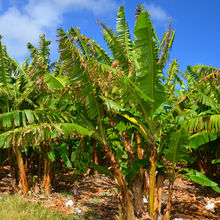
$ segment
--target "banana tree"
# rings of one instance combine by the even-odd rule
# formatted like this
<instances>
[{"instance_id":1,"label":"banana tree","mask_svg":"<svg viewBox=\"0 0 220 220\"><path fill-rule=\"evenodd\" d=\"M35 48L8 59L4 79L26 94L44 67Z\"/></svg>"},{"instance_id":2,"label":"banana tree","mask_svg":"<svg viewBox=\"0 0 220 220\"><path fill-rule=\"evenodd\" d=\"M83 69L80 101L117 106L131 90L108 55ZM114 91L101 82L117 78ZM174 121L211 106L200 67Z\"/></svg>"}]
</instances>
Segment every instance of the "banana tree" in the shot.
<instances>
[{"instance_id":1,"label":"banana tree","mask_svg":"<svg viewBox=\"0 0 220 220\"><path fill-rule=\"evenodd\" d=\"M176 82L180 83L182 88L185 87L176 72L177 65L176 60L172 63L171 69L166 84L161 82L166 78L162 74L162 70L168 58L167 54L172 45L175 32L171 33L170 27L163 40L159 43L146 10L139 10L134 33L137 40L132 42L129 35L127 24L124 19L124 14L122 6L118 13L118 22L117 27L118 33L114 33L102 23L104 37L114 57L114 58L109 57L104 50L93 41L80 34L78 30L73 28L66 34L60 29L60 38L61 59L63 62L65 74L71 76L73 80L71 85L74 89L76 98L80 99L79 106L85 105L84 109L85 111L84 115L79 114L85 123L93 128L96 127L101 138L95 135L92 136L105 145L103 141L108 142L102 121L104 116L102 114L105 110L102 101L104 101L109 111L114 114L118 112L136 128L143 138L145 145L144 149L145 153L149 152L150 167L149 212L151 217L156 218L157 214L158 204L155 194L157 161L159 157L163 153L164 145L162 137L167 133L169 138L170 133L165 131L167 122L176 125L174 110L179 109L181 113L180 105L185 97L178 97L174 94ZM124 138L125 149L132 154L134 153L129 149L124 135L122 135L122 141ZM114 155L109 150L109 145L102 147L108 155ZM94 109L96 109L96 116L91 110L92 100L95 100ZM90 120L97 117L96 126ZM117 161L112 156L110 159L114 165ZM192 90L184 94L189 97L192 93ZM163 51L161 56L159 56L159 51ZM164 99L167 94L167 100ZM127 184L124 181L122 185ZM74 74L76 70L78 74ZM121 191L124 192L122 186ZM129 216L128 212L125 216ZM120 87L123 86L123 91Z\"/></svg>"},{"instance_id":2,"label":"banana tree","mask_svg":"<svg viewBox=\"0 0 220 220\"><path fill-rule=\"evenodd\" d=\"M16 75L21 69L16 61L13 60L8 54L6 50L6 47L2 44L1 37L0 42L0 87L1 85L0 94L0 99L3 104L1 104L1 113L7 115L4 119L4 123L10 126L11 124L10 119L6 117L14 107L14 103L18 96L21 96L21 93L15 90L14 89L16 80L14 75ZM23 158L22 157L20 148L14 145L12 147L16 156L18 164L19 174L22 186L22 189L23 193L27 193L28 190L27 179L25 174ZM12 157L11 146L8 146L8 158L10 166L11 172L12 177L15 178L16 175L14 166L15 163L12 162ZM7 131L7 127L3 124L0 128L1 133L5 131Z\"/></svg>"},{"instance_id":3,"label":"banana tree","mask_svg":"<svg viewBox=\"0 0 220 220\"><path fill-rule=\"evenodd\" d=\"M122 53L118 57L119 62L114 63L116 67L121 69L121 75L115 77L114 92L117 85L119 89L117 92L111 93L112 96L106 97L106 92L103 96L110 111L120 112L123 117L126 118L137 127L147 144L150 155L150 167L149 212L151 217L156 218L158 214L156 210L158 207L155 194L156 180L156 164L159 159L159 155L163 155L164 144L161 138L165 135L171 136L170 132L166 132L166 125L174 126L180 123L175 121L176 116L187 114L181 106L186 97L191 99L196 95L195 91L201 90L203 82L212 76L216 76L217 72L215 71L204 77L200 80L193 90L185 90L185 94L180 97L174 94L175 88L172 84L179 83L182 88L185 89L184 83L180 80L176 70L178 65L175 59L172 64L170 72L165 84L161 82L166 78L162 74L162 69L165 65L162 61L165 56L158 57L158 51L163 42L157 45L157 38L150 21L148 13L139 9L134 33L137 40L133 43L133 51L131 45L130 50L132 55L131 64L128 73L126 67L123 72L124 66L119 63L123 61L121 57ZM103 24L105 40L116 51L112 50L112 54L117 54L117 49L112 46L112 42L117 42L117 36L112 33ZM211 130L217 131L219 128L217 124L218 113L207 117L211 119ZM198 114L194 120L191 115L185 123L189 122L190 127L195 130L199 125L193 122L203 119ZM167 37L167 41L172 43L175 31L171 38ZM167 53L169 48L166 43L164 49ZM122 85L124 93L119 90ZM130 110L135 108L137 114ZM216 110L216 104L212 103L212 105ZM210 99L204 99L211 104ZM169 36L170 28L168 32L165 36ZM178 114L173 114L176 109ZM179 132L177 130L172 132ZM129 62L129 58L126 60ZM189 127L185 129L189 130ZM183 133L179 131L181 135Z\"/></svg>"},{"instance_id":4,"label":"banana tree","mask_svg":"<svg viewBox=\"0 0 220 220\"><path fill-rule=\"evenodd\" d=\"M109 160L112 168L111 169L113 175L120 188L122 209L123 210L124 218L129 219L134 219L134 212L130 195L128 191L127 185L116 158L110 146L105 129L106 125L104 121L106 112L103 100L100 98L101 92L99 87L99 83L103 77L108 76L109 71L119 72L118 68L111 67L112 60L105 52L102 48L93 41L79 34L78 30L73 28L66 34L61 28L59 32L61 55L61 60L63 61L62 68L65 73L65 76L70 78L69 83L65 89L71 91L72 103L74 103L75 111L77 115L79 124L86 127L90 130L94 130L95 132L92 136L101 146ZM98 54L99 58L103 60L103 64L92 57ZM56 76L57 81L60 79Z\"/></svg>"},{"instance_id":5,"label":"banana tree","mask_svg":"<svg viewBox=\"0 0 220 220\"><path fill-rule=\"evenodd\" d=\"M30 48L32 59L31 61L26 60L22 67L8 55L4 48L0 47L2 56L1 63L2 70L1 73L2 91L5 91L1 97L5 101L5 105L0 105L8 108L2 110L0 117L1 127L1 136L4 140L4 135L10 139L7 135L11 131L18 128L25 129L27 125L39 124L40 122L38 115L43 112L46 108L51 110L53 107L53 102L49 92L48 92L45 84L43 84L43 76L50 72L49 61L49 50L48 46L50 42L45 40L45 36L42 34L39 50L29 43L28 47ZM9 142L7 146L3 142L5 148L7 147L10 153L11 146L14 150L17 160L22 188L23 193L28 193L28 188L27 179L25 171L23 157L21 151L26 147L31 147L27 144L21 145L21 139L17 144L16 140ZM54 120L59 117L53 116L50 119L41 115L42 118L41 123L48 122ZM49 175L44 175L44 183L49 183L48 179L50 180L49 169L45 169L45 173ZM49 192L50 184L45 184L45 191ZM49 168L49 166L45 163L45 167ZM9 160L12 157L9 153ZM47 151L44 155L47 157ZM11 77L12 73L14 77Z\"/></svg>"},{"instance_id":6,"label":"banana tree","mask_svg":"<svg viewBox=\"0 0 220 220\"><path fill-rule=\"evenodd\" d=\"M171 66L169 72L169 76L166 85L170 88L175 87L175 84L178 82L181 88L177 93L170 96L170 103L172 103L172 108L165 117L167 125L172 124L174 125L168 129L168 136L163 136L162 142L166 142L167 147L165 149L162 153L165 155L166 159L172 163L171 169L165 166L169 181L169 193L165 218L169 220L170 216L172 195L172 187L175 179L182 175L178 173L184 170L188 173L181 176L206 186L211 186L215 191L220 192L217 184L198 171L190 169L184 169L177 172L175 171L175 167L179 160L191 163L193 157L191 152L200 146L207 143L218 139L219 135L219 129L218 120L219 116L218 89L212 88L217 86L216 79L218 76L218 69L212 67L198 66L198 65L192 68L188 67L191 72L181 73L188 82L185 86L176 75L179 72L177 63L175 59ZM176 129L181 126L181 129ZM195 70L198 71L196 75ZM170 131L174 130L174 132Z\"/></svg>"},{"instance_id":7,"label":"banana tree","mask_svg":"<svg viewBox=\"0 0 220 220\"><path fill-rule=\"evenodd\" d=\"M165 88L161 81L165 78L162 74L162 70L168 57L167 55L168 51L171 47L175 33L174 31L171 35L170 27L163 40L160 43L154 30L147 11L142 9L138 11L136 23L134 31L135 41L131 43L130 50L131 55L130 62L129 74L127 74L125 69L116 80L115 84L119 87L121 84L123 87L123 91L119 91L113 103L112 101L112 97L105 98L107 106L112 110L124 112L123 117L130 121L133 125L134 124L142 136L146 145L147 146L143 146L145 153L149 152L150 169L149 174L149 213L151 217L155 217L155 198L156 176L158 140L161 130L160 118L156 118L159 112L163 115L163 108L161 108L166 100L165 96L166 94ZM109 34L110 37L107 38L108 42L111 42L109 38L111 37L107 28L105 28L105 35ZM163 52L161 56L159 56L159 52L163 46ZM119 61L119 67L121 67Z\"/></svg>"},{"instance_id":8,"label":"banana tree","mask_svg":"<svg viewBox=\"0 0 220 220\"><path fill-rule=\"evenodd\" d=\"M219 69L209 66L197 65L193 67L188 66L186 74L187 80L191 83L190 85L191 89L195 91L192 96L188 103L193 102L195 103L193 109L190 105L191 112L194 118L196 116L208 120L208 126L201 125L201 131L198 132L199 129L195 129L189 128L190 132L192 133L191 142L191 148L197 158L197 163L201 172L211 177L214 170L212 170L213 164L212 166L211 160L217 158L217 154L218 148L217 140L219 136L219 130L213 128L213 122L217 122L219 117L220 108L219 97ZM200 83L199 89L193 89L192 86L195 85L194 88L196 88L199 81ZM206 82L201 82L204 80Z\"/></svg>"},{"instance_id":9,"label":"banana tree","mask_svg":"<svg viewBox=\"0 0 220 220\"><path fill-rule=\"evenodd\" d=\"M108 96L113 96L117 100L121 100L119 105L126 105L136 109L145 122L140 124L136 119L136 126L139 131L143 135L151 154L150 159L151 163L150 180L151 187L150 188L150 212L152 217L154 210L153 204L154 202L154 192L156 172L156 141L154 131L156 127L153 116L155 110L163 103L164 99L162 95L164 91L163 85L161 82L161 70L164 66L167 56L165 56L172 44L175 32L171 33L170 27L161 44L156 43L157 38L147 12L143 10L139 13L134 33L137 40L132 42L129 35L127 23L125 21L123 7L120 7L118 14L117 33L113 32L102 23L104 38L112 52L114 59L110 56L97 44L93 41L80 34L78 30L73 28L66 33L60 28L59 37L63 75L70 78L69 82L65 90L69 92L73 95L73 90L75 96L73 100L81 125L88 127L92 130L98 130L93 136L102 146L112 164L113 173L120 187L121 193L121 200L125 215L125 218L134 219L134 212L125 179L122 174L117 161L109 145L103 121L106 107L103 105L106 101ZM62 81L62 77L50 76L47 82L49 86L56 83L56 87ZM123 92L119 87L121 81L126 88ZM164 48L161 57L158 56L160 48ZM137 102L127 101L131 97L136 99ZM125 114L124 117L134 123L129 116Z\"/></svg>"}]
</instances>

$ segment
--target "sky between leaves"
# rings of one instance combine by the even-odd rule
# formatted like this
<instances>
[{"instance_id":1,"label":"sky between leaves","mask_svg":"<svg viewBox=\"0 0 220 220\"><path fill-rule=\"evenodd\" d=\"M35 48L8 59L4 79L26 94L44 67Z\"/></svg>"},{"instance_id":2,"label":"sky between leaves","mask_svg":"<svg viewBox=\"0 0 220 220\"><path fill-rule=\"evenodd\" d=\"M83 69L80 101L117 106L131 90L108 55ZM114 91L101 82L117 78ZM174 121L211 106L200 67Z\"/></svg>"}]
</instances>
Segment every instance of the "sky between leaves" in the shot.
<instances>
[{"instance_id":1,"label":"sky between leaves","mask_svg":"<svg viewBox=\"0 0 220 220\"><path fill-rule=\"evenodd\" d=\"M100 26L94 23L98 19L115 29L115 24L118 7L122 4L125 8L125 13L130 29L132 37L135 23L135 19L134 15L137 4L144 4L151 16L154 25L160 39L162 38L162 34L167 30L171 16L172 18L172 27L177 30L175 40L171 54L171 60L177 57L182 71L185 71L187 65L203 64L219 67L220 49L219 37L220 31L219 27L220 17L220 0L158 0L105 0L0 0L0 34L4 36L3 41L6 44L9 54L20 63L29 55L26 46L28 41L36 46L38 45L39 35L45 33L47 39L52 40L51 51L52 59L57 59L57 44L56 40L57 28L61 27L67 30L72 26L76 27L80 27L81 33L95 40L105 48L106 46L102 38Z\"/></svg>"}]
</instances>

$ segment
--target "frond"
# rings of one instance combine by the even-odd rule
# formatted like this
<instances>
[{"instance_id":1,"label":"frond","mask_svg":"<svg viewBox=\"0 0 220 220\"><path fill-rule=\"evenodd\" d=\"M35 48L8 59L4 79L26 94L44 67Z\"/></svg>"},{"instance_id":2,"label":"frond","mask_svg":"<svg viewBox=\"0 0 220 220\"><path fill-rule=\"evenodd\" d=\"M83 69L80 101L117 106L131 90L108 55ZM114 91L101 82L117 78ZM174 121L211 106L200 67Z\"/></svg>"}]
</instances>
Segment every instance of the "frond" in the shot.
<instances>
[{"instance_id":1,"label":"frond","mask_svg":"<svg viewBox=\"0 0 220 220\"><path fill-rule=\"evenodd\" d=\"M44 64L46 64L44 65L49 64L50 60L49 58L50 54L50 50L49 46L51 43L51 41L45 39L45 34L41 35L40 36L40 41L39 45L40 43L39 50L40 54L43 58L44 60Z\"/></svg>"},{"instance_id":2,"label":"frond","mask_svg":"<svg viewBox=\"0 0 220 220\"><path fill-rule=\"evenodd\" d=\"M107 107L108 110L115 112L126 112L126 110L120 106L121 105L117 103L110 99L103 96L100 98L102 98L104 102Z\"/></svg>"},{"instance_id":3,"label":"frond","mask_svg":"<svg viewBox=\"0 0 220 220\"><path fill-rule=\"evenodd\" d=\"M59 76L63 76L65 74L63 70L63 64L61 59L59 55L58 61L54 62L53 66L54 64L53 70L53 74L55 77Z\"/></svg>"},{"instance_id":4,"label":"frond","mask_svg":"<svg viewBox=\"0 0 220 220\"><path fill-rule=\"evenodd\" d=\"M97 83L96 78L97 80L97 74L103 74L103 72L99 73L96 69L105 66L110 67L107 65L99 62L89 57L89 51L87 45L81 36L77 33L77 37L81 47L82 53L75 44L71 42L69 38L61 28L60 30L60 44L59 46L61 50L61 58L64 62L64 68L67 73L74 73L74 77L72 74L71 76L73 80L70 85L75 89L79 91L76 95L78 99L83 106L86 112L89 116L91 120L97 120L98 127L100 132L101 136L104 137L104 131L102 125L103 112L102 107L99 103L100 100L97 93L99 92Z\"/></svg>"},{"instance_id":5,"label":"frond","mask_svg":"<svg viewBox=\"0 0 220 220\"><path fill-rule=\"evenodd\" d=\"M164 93L164 89L160 80L161 76L161 72L158 65L158 56L157 45L152 32L152 25L149 18L147 11L143 11L139 16L136 23L134 33L136 39L135 44L135 48L138 59L137 60L139 65L137 68L137 76L136 74L138 84L141 90L152 100L154 100L154 104L150 106L146 106L146 111L151 112L158 107L164 101L164 97L161 95Z\"/></svg>"},{"instance_id":6,"label":"frond","mask_svg":"<svg viewBox=\"0 0 220 220\"><path fill-rule=\"evenodd\" d=\"M15 98L17 94L17 93L14 89L1 86L0 87L0 96L8 97L13 98Z\"/></svg>"},{"instance_id":7,"label":"frond","mask_svg":"<svg viewBox=\"0 0 220 220\"><path fill-rule=\"evenodd\" d=\"M127 56L127 53L122 42L121 41L118 35L119 34L114 33L111 28L107 28L105 24L104 23L100 23L103 29L104 40L105 40L107 44L113 55L114 59L118 61L119 68L121 68L127 75L129 72L129 60Z\"/></svg>"},{"instance_id":8,"label":"frond","mask_svg":"<svg viewBox=\"0 0 220 220\"><path fill-rule=\"evenodd\" d=\"M80 35L80 33L78 29L76 28L71 27L71 30L66 32L68 36L71 40L71 41L76 47L85 57L85 59L89 59L90 55L92 55L92 53L89 47L89 44L91 40L83 35Z\"/></svg>"},{"instance_id":9,"label":"frond","mask_svg":"<svg viewBox=\"0 0 220 220\"><path fill-rule=\"evenodd\" d=\"M10 64L9 60L7 56L6 48L2 43L1 38L2 40L2 36L0 36L0 86L3 86L7 88L8 87L12 84L12 80L11 76L12 72L10 70Z\"/></svg>"},{"instance_id":10,"label":"frond","mask_svg":"<svg viewBox=\"0 0 220 220\"><path fill-rule=\"evenodd\" d=\"M133 111L129 108L122 108L119 103L117 103L114 101L105 97L102 97L108 110L112 112L114 112L114 114L118 114L119 116L124 118L127 121L133 125L143 136L147 142L147 143L151 143L153 139L153 136L151 132L151 129L148 129L145 124L141 121L141 117L137 112Z\"/></svg>"},{"instance_id":11,"label":"frond","mask_svg":"<svg viewBox=\"0 0 220 220\"><path fill-rule=\"evenodd\" d=\"M54 123L50 124L46 123L41 123L43 124L35 125L35 124L13 129L0 134L0 148L7 148L14 145L23 146L39 145L41 142L51 140L51 139L63 136L67 137L68 136L74 136L75 134L86 135L91 135L95 132L89 130L86 128L76 124L72 123L60 123L58 124Z\"/></svg>"},{"instance_id":12,"label":"frond","mask_svg":"<svg viewBox=\"0 0 220 220\"><path fill-rule=\"evenodd\" d=\"M73 66L77 64L81 65L79 67L79 68L83 66L85 62L83 54L74 46L72 42L62 28L61 28L57 30L59 30L58 36L59 38L59 45L60 59L64 61L64 65L69 65L69 67L72 63L70 63L67 61L73 59L73 65Z\"/></svg>"},{"instance_id":13,"label":"frond","mask_svg":"<svg viewBox=\"0 0 220 220\"><path fill-rule=\"evenodd\" d=\"M124 8L125 7L121 6L118 11L117 18L117 22L116 29L118 33L118 36L121 42L122 46L126 52L128 58L131 59L131 53L133 49L133 45L130 37L129 28L127 23L125 19Z\"/></svg>"},{"instance_id":14,"label":"frond","mask_svg":"<svg viewBox=\"0 0 220 220\"><path fill-rule=\"evenodd\" d=\"M31 87L25 87L25 89L15 93L17 94L15 101L14 102L14 109L19 109L21 106L23 102L25 102L29 104L30 104L31 107L37 108L36 104L33 101L31 95L35 89L35 87L31 86L33 87L29 86Z\"/></svg>"},{"instance_id":15,"label":"frond","mask_svg":"<svg viewBox=\"0 0 220 220\"><path fill-rule=\"evenodd\" d=\"M90 80L95 82L97 86L97 81L102 82L107 79L110 74L113 77L117 77L121 71L117 68L111 66L111 59L101 47L93 41L89 40L84 36L79 34L77 30L72 28L70 32L70 36L64 34L66 33L62 31L62 36L65 36L65 42L61 39L60 47L62 47L61 53L61 57L64 61L63 66L69 72L71 72L71 77L73 78L77 77L77 81L80 81L88 85L88 78L86 78L85 69L88 72ZM74 62L68 62L67 60L74 56ZM96 59L96 55L99 57ZM73 38L75 39L73 42ZM74 38L73 36L74 33Z\"/></svg>"},{"instance_id":16,"label":"frond","mask_svg":"<svg viewBox=\"0 0 220 220\"><path fill-rule=\"evenodd\" d=\"M16 90L22 93L23 92L30 86L31 86L31 82L29 77L26 73L26 71L25 73L24 71L20 73L16 78L15 86Z\"/></svg>"},{"instance_id":17,"label":"frond","mask_svg":"<svg viewBox=\"0 0 220 220\"><path fill-rule=\"evenodd\" d=\"M137 5L136 10L135 8L135 12L136 22L138 18L142 11L144 10L143 5L139 5L141 4Z\"/></svg>"},{"instance_id":18,"label":"frond","mask_svg":"<svg viewBox=\"0 0 220 220\"><path fill-rule=\"evenodd\" d=\"M179 66L177 62L177 61L176 57L170 64L170 66L167 72L168 73L168 77L166 81L166 85L171 86L172 84L175 88L176 84L179 84L183 89L184 87L183 79L182 81L178 75L179 72L178 68Z\"/></svg>"},{"instance_id":19,"label":"frond","mask_svg":"<svg viewBox=\"0 0 220 220\"><path fill-rule=\"evenodd\" d=\"M214 114L212 115L207 115L194 117L189 119L185 119L183 123L184 128L190 132L190 133L194 133L202 131L213 132L215 133L220 132L220 114Z\"/></svg>"},{"instance_id":20,"label":"frond","mask_svg":"<svg viewBox=\"0 0 220 220\"><path fill-rule=\"evenodd\" d=\"M219 74L219 70L215 70L217 71L212 72L208 75L205 76L198 81L196 85L185 94L177 101L172 110L172 111L175 110L175 107L179 106L183 103L189 98L190 99L196 91L200 91L200 89L205 87L206 85L207 87L207 81L209 81L214 75Z\"/></svg>"},{"instance_id":21,"label":"frond","mask_svg":"<svg viewBox=\"0 0 220 220\"><path fill-rule=\"evenodd\" d=\"M190 148L194 149L198 149L201 146L212 141L218 139L216 138L220 137L220 133L215 133L204 131L203 132L199 132L194 134L189 137L189 144Z\"/></svg>"},{"instance_id":22,"label":"frond","mask_svg":"<svg viewBox=\"0 0 220 220\"><path fill-rule=\"evenodd\" d=\"M45 123L43 122L47 123L62 122L67 121L62 114L56 111L56 114L54 114L54 110L46 109L40 109L32 110L28 109L26 110L16 110L9 112L0 114L0 128L8 129L20 127L25 127L32 124Z\"/></svg>"},{"instance_id":23,"label":"frond","mask_svg":"<svg viewBox=\"0 0 220 220\"><path fill-rule=\"evenodd\" d=\"M189 134L186 130L182 129L180 129L180 130L171 134L169 148L165 150L164 154L165 154L167 160L171 162L173 162L172 163L174 167L176 163L184 159L184 158L187 153L186 145L187 146L189 142Z\"/></svg>"},{"instance_id":24,"label":"frond","mask_svg":"<svg viewBox=\"0 0 220 220\"><path fill-rule=\"evenodd\" d=\"M61 76L57 76L57 77L52 74L46 74L44 78L44 81L47 85L49 89L62 89L66 87L66 81L68 80L67 78L69 77Z\"/></svg>"},{"instance_id":25,"label":"frond","mask_svg":"<svg viewBox=\"0 0 220 220\"><path fill-rule=\"evenodd\" d=\"M39 56L40 55L39 52L35 46L29 42L27 44L27 48L28 48L30 53L32 57L36 57L34 56L37 55Z\"/></svg>"},{"instance_id":26,"label":"frond","mask_svg":"<svg viewBox=\"0 0 220 220\"><path fill-rule=\"evenodd\" d=\"M217 183L214 182L208 178L203 174L200 172L199 171L187 168L182 169L184 170L188 173L184 174L182 174L183 177L190 180L195 182L204 186L208 186L213 188L212 189L219 193L220 193L220 188L219 188Z\"/></svg>"},{"instance_id":27,"label":"frond","mask_svg":"<svg viewBox=\"0 0 220 220\"><path fill-rule=\"evenodd\" d=\"M164 67L166 63L169 59L169 51L172 47L172 45L174 41L175 34L175 30L174 30L171 35L171 20L170 23L168 30L164 35L164 37L161 42L158 48L159 53L161 53L158 63L159 64L159 68L162 70Z\"/></svg>"},{"instance_id":28,"label":"frond","mask_svg":"<svg viewBox=\"0 0 220 220\"><path fill-rule=\"evenodd\" d=\"M220 106L217 102L217 97L211 97L200 91L193 93L192 95L196 102L201 103L201 104L209 107L215 111L217 113L219 113L220 111Z\"/></svg>"},{"instance_id":29,"label":"frond","mask_svg":"<svg viewBox=\"0 0 220 220\"><path fill-rule=\"evenodd\" d=\"M112 62L113 58L109 55L107 53L99 44L95 43L95 40L94 42L93 40L92 45L95 53L94 54L95 61L96 60L102 63L106 64L110 66L112 65Z\"/></svg>"},{"instance_id":30,"label":"frond","mask_svg":"<svg viewBox=\"0 0 220 220\"><path fill-rule=\"evenodd\" d=\"M214 71L218 70L217 69L217 68L210 66L200 65L196 65L192 67L191 70L191 74L195 76L196 74L199 78L199 79L208 75Z\"/></svg>"},{"instance_id":31,"label":"frond","mask_svg":"<svg viewBox=\"0 0 220 220\"><path fill-rule=\"evenodd\" d=\"M29 62L25 62L25 69L31 81L34 81L35 83L42 84L45 73L49 73L51 72L51 68L49 56L50 54L50 48L49 50L50 41L46 40L45 39L45 35L40 35L40 38L39 47L37 48L30 43L29 42L27 46L31 54L31 60L29 64L27 63Z\"/></svg>"},{"instance_id":32,"label":"frond","mask_svg":"<svg viewBox=\"0 0 220 220\"><path fill-rule=\"evenodd\" d=\"M197 84L202 78L206 78L208 76L212 73L216 73L210 79L209 77L209 81L213 84L219 82L218 75L218 69L210 66L198 65L194 65L196 66L187 66L187 72L186 70L185 76L188 82L188 85L189 89L193 88L195 84Z\"/></svg>"}]
</instances>

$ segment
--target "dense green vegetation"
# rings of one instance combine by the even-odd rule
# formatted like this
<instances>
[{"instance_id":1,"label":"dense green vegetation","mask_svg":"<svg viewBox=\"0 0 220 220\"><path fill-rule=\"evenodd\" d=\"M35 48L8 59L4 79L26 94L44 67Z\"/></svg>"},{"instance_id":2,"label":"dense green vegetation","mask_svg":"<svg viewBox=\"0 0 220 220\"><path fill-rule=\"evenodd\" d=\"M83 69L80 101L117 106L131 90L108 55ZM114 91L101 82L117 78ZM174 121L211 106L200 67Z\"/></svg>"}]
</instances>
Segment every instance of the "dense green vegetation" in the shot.
<instances>
[{"instance_id":1,"label":"dense green vegetation","mask_svg":"<svg viewBox=\"0 0 220 220\"><path fill-rule=\"evenodd\" d=\"M169 52L173 45L175 34L171 29L171 24L161 40L159 40L146 10L141 7L136 8L136 23L134 31L134 42L130 36L129 28L125 19L124 8L120 7L117 15L116 32L109 28L103 23L98 22L103 31L103 36L112 54L109 54L96 42L80 33L78 29L73 27L67 32L60 28L58 35L60 57L57 62L51 63L49 46L51 42L46 40L44 35L40 35L40 44L37 48L28 42L29 56L21 66L9 56L4 45L0 42L0 131L1 165L7 162L10 166L12 175L21 186L21 190L24 194L42 182L39 189L45 193L51 193L51 176L60 171L59 165L64 162L67 167L76 167L75 175L85 173L89 167L114 177L119 188L121 205L120 212L121 218L132 220L142 215L144 211L143 196L149 197L148 207L149 215L155 220L161 213L161 192L164 179L169 179L169 192L167 206L164 216L169 219L171 209L172 187L176 178L182 176L220 192L217 182L219 159L220 154L219 145L220 111L219 98L219 69L208 66L197 65L193 67L189 66L186 72L180 72L176 58L170 63L168 71L164 70L169 60ZM186 167L177 172L176 167L179 162L184 162ZM198 170L190 169L190 164L198 165ZM57 167L52 172L52 166Z\"/></svg>"}]
</instances>

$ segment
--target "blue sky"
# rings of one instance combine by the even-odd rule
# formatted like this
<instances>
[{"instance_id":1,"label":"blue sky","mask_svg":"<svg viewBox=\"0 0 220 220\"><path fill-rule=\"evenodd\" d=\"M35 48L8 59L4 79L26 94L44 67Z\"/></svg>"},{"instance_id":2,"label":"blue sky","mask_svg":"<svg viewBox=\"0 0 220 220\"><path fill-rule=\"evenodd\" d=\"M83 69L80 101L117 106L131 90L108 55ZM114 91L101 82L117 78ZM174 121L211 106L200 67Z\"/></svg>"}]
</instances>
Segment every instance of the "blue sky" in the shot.
<instances>
[{"instance_id":1,"label":"blue sky","mask_svg":"<svg viewBox=\"0 0 220 220\"><path fill-rule=\"evenodd\" d=\"M172 28L177 30L176 36L171 55L171 60L177 57L181 70L185 71L187 65L193 65L197 64L210 65L220 68L220 45L219 41L220 31L220 0L214 0L210 1L204 0L148 0L144 1L126 0L0 0L0 34L4 36L3 40L7 47L9 54L19 62L21 63L28 54L26 47L28 41L37 46L39 34L45 33L47 39L52 41L51 49L52 57L55 59L57 55L56 30L59 27L63 27L65 31L72 26L76 27L80 27L81 33L96 40L104 47L106 46L102 38L100 26L94 23L98 19L114 29L117 10L119 5L124 5L126 14L126 19L128 22L132 36L135 23L135 19L134 14L137 4L144 4L151 15L152 20L160 39L162 35L168 28L169 20L172 16Z\"/></svg>"}]
</instances>

